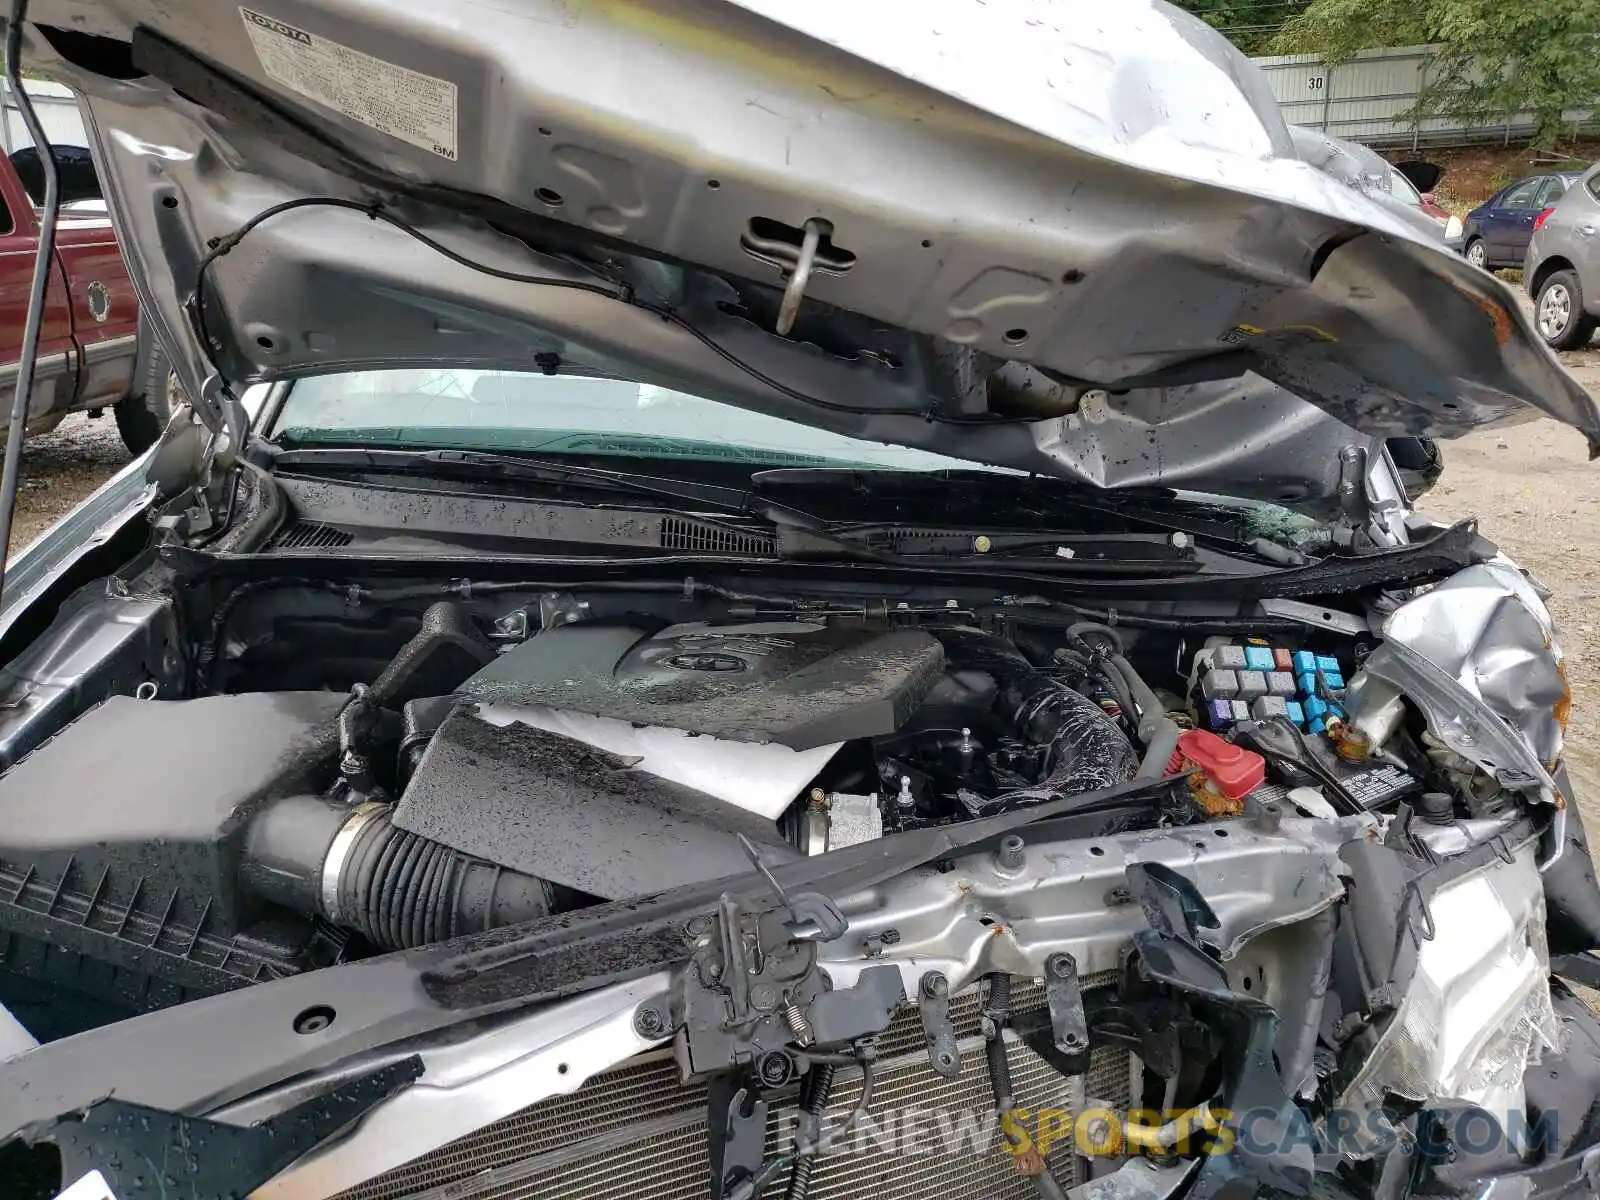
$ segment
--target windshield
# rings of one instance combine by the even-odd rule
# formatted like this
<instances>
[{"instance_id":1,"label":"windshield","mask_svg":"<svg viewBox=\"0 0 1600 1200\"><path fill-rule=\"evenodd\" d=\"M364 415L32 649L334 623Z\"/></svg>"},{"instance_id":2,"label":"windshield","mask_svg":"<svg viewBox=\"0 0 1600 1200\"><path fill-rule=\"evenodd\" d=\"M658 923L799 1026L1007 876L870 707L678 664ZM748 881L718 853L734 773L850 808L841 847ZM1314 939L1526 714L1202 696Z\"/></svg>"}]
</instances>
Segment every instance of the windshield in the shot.
<instances>
[{"instance_id":1,"label":"windshield","mask_svg":"<svg viewBox=\"0 0 1600 1200\"><path fill-rule=\"evenodd\" d=\"M1416 207L1420 207L1422 203L1421 195L1406 177L1395 169L1391 174L1391 191L1399 199Z\"/></svg>"},{"instance_id":2,"label":"windshield","mask_svg":"<svg viewBox=\"0 0 1600 1200\"><path fill-rule=\"evenodd\" d=\"M905 447L853 438L657 386L618 379L457 369L367 371L310 378L295 383L275 421L275 438L300 445L356 442L436 448L723 461L768 465L852 465L913 471L964 468L998 469Z\"/></svg>"}]
</instances>

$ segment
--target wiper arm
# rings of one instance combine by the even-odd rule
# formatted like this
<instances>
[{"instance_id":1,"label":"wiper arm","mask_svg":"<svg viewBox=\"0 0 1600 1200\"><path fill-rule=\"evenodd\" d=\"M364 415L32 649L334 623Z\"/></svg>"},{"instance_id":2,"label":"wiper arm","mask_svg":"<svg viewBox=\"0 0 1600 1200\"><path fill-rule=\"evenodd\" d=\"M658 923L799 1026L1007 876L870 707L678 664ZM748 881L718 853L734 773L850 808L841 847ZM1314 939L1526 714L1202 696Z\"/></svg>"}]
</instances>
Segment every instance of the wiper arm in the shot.
<instances>
[{"instance_id":1,"label":"wiper arm","mask_svg":"<svg viewBox=\"0 0 1600 1200\"><path fill-rule=\"evenodd\" d=\"M1050 476L973 468L948 468L923 471L854 467L773 467L752 473L751 483L758 491L827 486L828 490L890 495L899 492L924 490L931 487L943 490L952 484L980 487L995 491L1025 492L1031 496L1047 495L1050 499L1090 507L1130 500L1161 501L1176 498L1173 489L1156 486L1126 487L1113 491Z\"/></svg>"},{"instance_id":2,"label":"wiper arm","mask_svg":"<svg viewBox=\"0 0 1600 1200\"><path fill-rule=\"evenodd\" d=\"M517 456L456 449L405 450L382 448L333 447L281 451L274 459L275 467L316 466L392 471L458 469L475 477L523 480L594 490L598 489L687 503L740 516L749 512L749 489L610 470L580 465L531 460Z\"/></svg>"},{"instance_id":3,"label":"wiper arm","mask_svg":"<svg viewBox=\"0 0 1600 1200\"><path fill-rule=\"evenodd\" d=\"M843 557L903 566L935 566L946 569L975 568L986 571L1025 570L1058 574L1108 576L1193 574L1205 568L1187 540L1177 544L1167 535L1143 533L1090 534L1086 533L1005 531L976 535L963 530L897 526L892 524L795 526L780 523L776 547L778 557L801 559Z\"/></svg>"},{"instance_id":4,"label":"wiper arm","mask_svg":"<svg viewBox=\"0 0 1600 1200\"><path fill-rule=\"evenodd\" d=\"M1105 546L1119 540L1137 554L1139 544L1152 548L1164 542L1180 552L1196 546L1199 539L1212 543L1211 565L1233 574L1263 562L1275 566L1299 566L1311 561L1302 553L1242 532L1239 515L1224 519L1162 487L1130 487L1112 491L1045 476L1006 474L972 468L916 472L859 468L772 468L752 473L751 481L758 503L765 492L824 489L831 496L855 494L889 501L913 499L920 495L946 493L952 485L978 490L983 497L1006 498L1027 508L1028 516L1047 521L1065 517L1126 526L1120 534L1040 532L1038 545L1063 545L1069 550L1101 540ZM1003 535L1011 547L1021 548L1026 532L1009 531ZM1003 537L992 529L985 531L996 547ZM836 522L827 528L838 533L850 527ZM903 543L897 547L901 553L910 552Z\"/></svg>"}]
</instances>

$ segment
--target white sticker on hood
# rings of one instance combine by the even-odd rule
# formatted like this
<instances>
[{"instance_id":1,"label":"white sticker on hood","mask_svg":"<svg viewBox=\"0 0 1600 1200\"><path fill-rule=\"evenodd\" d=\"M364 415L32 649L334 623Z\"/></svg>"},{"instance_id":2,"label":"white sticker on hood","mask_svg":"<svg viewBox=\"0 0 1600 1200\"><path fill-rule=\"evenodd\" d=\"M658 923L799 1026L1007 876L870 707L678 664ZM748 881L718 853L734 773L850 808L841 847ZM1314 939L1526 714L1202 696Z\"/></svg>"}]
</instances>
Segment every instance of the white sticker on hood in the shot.
<instances>
[{"instance_id":1,"label":"white sticker on hood","mask_svg":"<svg viewBox=\"0 0 1600 1200\"><path fill-rule=\"evenodd\" d=\"M308 32L243 6L239 9L247 32L266 74L279 84L363 124L455 162L457 158L457 87L453 82L418 72Z\"/></svg>"}]
</instances>

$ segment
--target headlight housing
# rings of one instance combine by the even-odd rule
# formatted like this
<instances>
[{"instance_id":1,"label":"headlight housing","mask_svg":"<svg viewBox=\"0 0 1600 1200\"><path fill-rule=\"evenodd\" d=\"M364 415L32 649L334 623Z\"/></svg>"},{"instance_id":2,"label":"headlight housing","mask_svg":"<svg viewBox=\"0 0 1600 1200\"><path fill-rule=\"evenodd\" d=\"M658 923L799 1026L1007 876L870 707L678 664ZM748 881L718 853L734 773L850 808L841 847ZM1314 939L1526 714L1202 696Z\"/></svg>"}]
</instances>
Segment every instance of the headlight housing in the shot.
<instances>
[{"instance_id":1,"label":"headlight housing","mask_svg":"<svg viewBox=\"0 0 1600 1200\"><path fill-rule=\"evenodd\" d=\"M1535 863L1536 839L1523 845L1508 862L1499 859L1438 886L1426 900L1433 934L1421 943L1412 982L1377 1045L1344 1093L1339 1106L1366 1115L1375 1114L1388 1094L1395 1094L1421 1102L1457 1102L1475 1105L1496 1117L1504 1130L1525 1113L1524 1072L1547 1050L1560 1050L1561 1028L1551 1000L1542 880ZM1376 1133L1382 1128L1365 1119L1361 1126Z\"/></svg>"},{"instance_id":2,"label":"headlight housing","mask_svg":"<svg viewBox=\"0 0 1600 1200\"><path fill-rule=\"evenodd\" d=\"M1458 216L1451 214L1448 219L1445 226L1446 239L1452 241L1461 238L1464 232L1464 224Z\"/></svg>"}]
</instances>

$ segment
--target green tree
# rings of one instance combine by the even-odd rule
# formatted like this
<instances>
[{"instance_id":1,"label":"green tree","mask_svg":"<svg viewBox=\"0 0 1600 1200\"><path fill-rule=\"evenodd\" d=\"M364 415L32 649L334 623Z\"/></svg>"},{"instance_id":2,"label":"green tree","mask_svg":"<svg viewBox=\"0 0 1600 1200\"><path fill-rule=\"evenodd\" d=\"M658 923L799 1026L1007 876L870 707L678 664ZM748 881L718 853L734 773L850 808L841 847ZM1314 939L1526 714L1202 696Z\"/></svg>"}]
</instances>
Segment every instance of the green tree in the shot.
<instances>
[{"instance_id":1,"label":"green tree","mask_svg":"<svg viewBox=\"0 0 1600 1200\"><path fill-rule=\"evenodd\" d=\"M1304 8L1312 0L1173 0L1176 6L1194 14L1222 32L1246 53L1255 54L1266 53L1268 44L1287 19Z\"/></svg>"},{"instance_id":2,"label":"green tree","mask_svg":"<svg viewBox=\"0 0 1600 1200\"><path fill-rule=\"evenodd\" d=\"M1314 53L1332 64L1348 59L1358 50L1377 46L1434 43L1439 47L1420 98L1406 116L1412 120L1445 115L1488 124L1517 111L1532 111L1537 119L1536 143L1550 145L1563 134L1563 111L1572 108L1593 110L1600 105L1600 4L1593 0L1317 0L1289 21L1270 43L1271 53Z\"/></svg>"}]
</instances>

